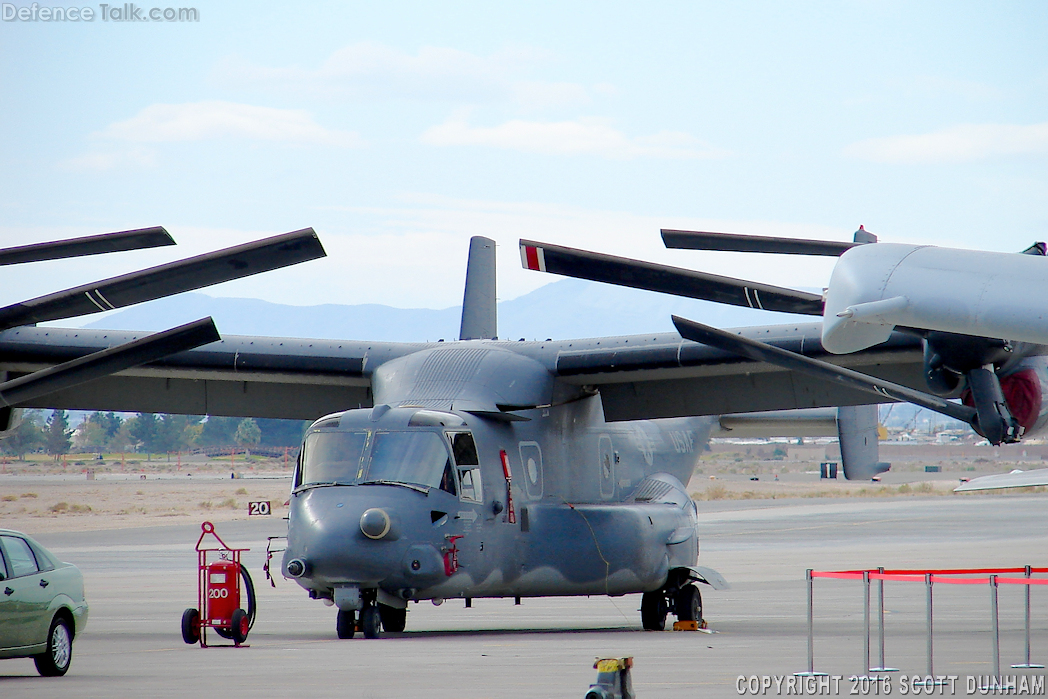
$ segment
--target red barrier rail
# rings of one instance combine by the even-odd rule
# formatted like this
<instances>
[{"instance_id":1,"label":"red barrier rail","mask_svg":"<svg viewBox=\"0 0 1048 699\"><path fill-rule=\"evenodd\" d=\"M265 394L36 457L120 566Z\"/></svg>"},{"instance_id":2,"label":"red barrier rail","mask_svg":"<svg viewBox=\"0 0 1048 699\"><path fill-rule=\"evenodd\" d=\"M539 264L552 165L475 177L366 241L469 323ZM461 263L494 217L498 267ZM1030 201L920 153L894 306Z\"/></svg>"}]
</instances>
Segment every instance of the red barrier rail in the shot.
<instances>
[{"instance_id":1,"label":"red barrier rail","mask_svg":"<svg viewBox=\"0 0 1048 699\"><path fill-rule=\"evenodd\" d=\"M993 648L993 663L995 676L999 675L1000 656L997 589L1001 585L1025 585L1025 608L1026 662L1012 665L1013 668L1040 668L1044 666L1030 663L1030 592L1033 585L1048 585L1048 578L1031 578L1033 574L1048 574L1048 568L1027 566L1010 568L927 569L875 569L832 571L806 571L808 591L808 670L797 675L823 675L814 671L813 596L813 579L819 578L863 581L865 591L864 614L865 639L864 646L864 667L875 672L897 671L884 665L884 581L909 582L922 582L926 584L928 640L928 675L934 677L932 661L933 643L932 589L934 584L965 585L987 585L991 591L991 609ZM879 607L880 665L874 668L869 665L870 613L870 583L873 579L879 581ZM1024 574L1025 577L1001 577L1001 574Z\"/></svg>"}]
</instances>

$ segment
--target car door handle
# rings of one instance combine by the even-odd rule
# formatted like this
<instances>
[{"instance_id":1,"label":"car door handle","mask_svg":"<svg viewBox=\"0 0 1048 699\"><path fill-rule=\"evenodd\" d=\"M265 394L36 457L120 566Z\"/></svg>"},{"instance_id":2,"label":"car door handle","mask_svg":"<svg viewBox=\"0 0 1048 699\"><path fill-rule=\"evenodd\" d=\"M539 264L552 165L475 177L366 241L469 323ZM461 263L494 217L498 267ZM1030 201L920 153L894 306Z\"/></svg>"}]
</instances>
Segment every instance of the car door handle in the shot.
<instances>
[{"instance_id":1,"label":"car door handle","mask_svg":"<svg viewBox=\"0 0 1048 699\"><path fill-rule=\"evenodd\" d=\"M45 588L49 585L49 581L45 579L41 579L39 583L40 587Z\"/></svg>"},{"instance_id":2,"label":"car door handle","mask_svg":"<svg viewBox=\"0 0 1048 699\"><path fill-rule=\"evenodd\" d=\"M4 595L8 596L13 595L14 591L11 587L6 587L4 591Z\"/></svg>"}]
</instances>

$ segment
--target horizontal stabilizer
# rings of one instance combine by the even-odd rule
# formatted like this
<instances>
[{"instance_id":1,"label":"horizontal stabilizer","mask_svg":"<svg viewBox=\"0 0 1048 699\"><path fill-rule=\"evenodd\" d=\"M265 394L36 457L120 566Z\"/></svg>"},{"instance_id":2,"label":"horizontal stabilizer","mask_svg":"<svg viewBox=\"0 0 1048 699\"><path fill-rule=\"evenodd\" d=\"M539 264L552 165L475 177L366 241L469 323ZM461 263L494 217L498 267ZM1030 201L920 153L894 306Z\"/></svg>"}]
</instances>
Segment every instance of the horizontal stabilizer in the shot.
<instances>
[{"instance_id":1,"label":"horizontal stabilizer","mask_svg":"<svg viewBox=\"0 0 1048 699\"><path fill-rule=\"evenodd\" d=\"M85 315L115 309L276 269L325 256L325 252L312 228L273 237L77 287L9 306L0 309L0 329Z\"/></svg>"},{"instance_id":2,"label":"horizontal stabilizer","mask_svg":"<svg viewBox=\"0 0 1048 699\"><path fill-rule=\"evenodd\" d=\"M843 252L861 243L829 241L776 237L662 229L661 233L666 247L673 249L684 249L787 254L826 256L840 256Z\"/></svg>"},{"instance_id":3,"label":"horizontal stabilizer","mask_svg":"<svg viewBox=\"0 0 1048 699\"><path fill-rule=\"evenodd\" d=\"M60 259L173 245L175 241L162 226L128 231L110 233L64 240L0 249L0 266Z\"/></svg>"},{"instance_id":4,"label":"horizontal stabilizer","mask_svg":"<svg viewBox=\"0 0 1048 699\"><path fill-rule=\"evenodd\" d=\"M816 294L754 282L609 255L525 240L520 240L522 265L528 269L680 296L757 309L809 315L821 315L823 311L822 297Z\"/></svg>"},{"instance_id":5,"label":"horizontal stabilizer","mask_svg":"<svg viewBox=\"0 0 1048 699\"><path fill-rule=\"evenodd\" d=\"M1016 470L1006 474L997 474L974 478L954 489L954 492L964 492L984 490L1023 487L1048 486L1048 469L1036 469L1038 470L1024 471Z\"/></svg>"},{"instance_id":6,"label":"horizontal stabilizer","mask_svg":"<svg viewBox=\"0 0 1048 699\"><path fill-rule=\"evenodd\" d=\"M11 406L150 362L174 354L215 342L221 339L212 319L208 317L197 321L88 355L8 381L0 383L0 405Z\"/></svg>"}]
</instances>

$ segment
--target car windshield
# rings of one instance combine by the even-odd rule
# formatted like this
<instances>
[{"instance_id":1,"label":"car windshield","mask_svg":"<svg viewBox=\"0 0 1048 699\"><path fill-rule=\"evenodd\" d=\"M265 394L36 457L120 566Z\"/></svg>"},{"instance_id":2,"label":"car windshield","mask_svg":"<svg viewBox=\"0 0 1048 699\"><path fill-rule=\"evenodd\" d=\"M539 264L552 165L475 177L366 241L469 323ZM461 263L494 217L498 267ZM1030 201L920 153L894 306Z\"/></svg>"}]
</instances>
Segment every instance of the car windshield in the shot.
<instances>
[{"instance_id":1,"label":"car windshield","mask_svg":"<svg viewBox=\"0 0 1048 699\"><path fill-rule=\"evenodd\" d=\"M404 432L375 432L370 464L365 482L390 482L410 484L449 490L444 484L451 469L450 454L444 441L438 433L425 431Z\"/></svg>"},{"instance_id":2,"label":"car windshield","mask_svg":"<svg viewBox=\"0 0 1048 699\"><path fill-rule=\"evenodd\" d=\"M303 466L302 473L298 485L327 483L350 484L358 483L362 474L361 458L367 439L367 432L315 432L307 436L304 445L302 462Z\"/></svg>"}]
</instances>

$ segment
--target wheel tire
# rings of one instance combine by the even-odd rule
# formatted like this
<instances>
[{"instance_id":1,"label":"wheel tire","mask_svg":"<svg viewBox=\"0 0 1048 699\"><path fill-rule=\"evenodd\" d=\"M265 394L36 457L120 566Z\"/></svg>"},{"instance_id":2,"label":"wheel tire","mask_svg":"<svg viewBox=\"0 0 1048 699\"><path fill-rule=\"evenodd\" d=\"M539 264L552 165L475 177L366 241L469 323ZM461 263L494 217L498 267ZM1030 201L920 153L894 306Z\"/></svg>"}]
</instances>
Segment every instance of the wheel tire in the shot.
<instances>
[{"instance_id":1,"label":"wheel tire","mask_svg":"<svg viewBox=\"0 0 1048 699\"><path fill-rule=\"evenodd\" d=\"M406 623L407 608L401 609L381 604L378 606L382 627L384 631L392 633L399 633L404 631Z\"/></svg>"},{"instance_id":2,"label":"wheel tire","mask_svg":"<svg viewBox=\"0 0 1048 699\"><path fill-rule=\"evenodd\" d=\"M675 614L678 620L683 621L691 621L702 622L702 603L700 591L695 584L687 584L680 589L675 598Z\"/></svg>"},{"instance_id":3,"label":"wheel tire","mask_svg":"<svg viewBox=\"0 0 1048 699\"><path fill-rule=\"evenodd\" d=\"M250 619L248 614L242 609L236 609L233 613L231 620L230 636L237 646L246 641L250 627Z\"/></svg>"},{"instance_id":4,"label":"wheel tire","mask_svg":"<svg viewBox=\"0 0 1048 699\"><path fill-rule=\"evenodd\" d=\"M181 623L182 638L186 644L193 644L199 642L200 638L200 629L199 625L200 615L198 610L194 608L187 608L183 613Z\"/></svg>"},{"instance_id":5,"label":"wheel tire","mask_svg":"<svg viewBox=\"0 0 1048 699\"><path fill-rule=\"evenodd\" d=\"M360 619L362 632L364 637L370 639L374 639L379 637L381 632L381 616L377 605L369 605L361 611Z\"/></svg>"},{"instance_id":6,"label":"wheel tire","mask_svg":"<svg viewBox=\"0 0 1048 699\"><path fill-rule=\"evenodd\" d=\"M657 591L644 593L642 597L641 612L642 625L645 630L663 631L665 628L666 617L668 612L668 607L664 593L661 590Z\"/></svg>"},{"instance_id":7,"label":"wheel tire","mask_svg":"<svg viewBox=\"0 0 1048 699\"><path fill-rule=\"evenodd\" d=\"M36 667L41 676L52 677L65 675L71 663L72 653L73 633L71 623L63 617L57 615L51 623L48 633L46 651L33 657Z\"/></svg>"},{"instance_id":8,"label":"wheel tire","mask_svg":"<svg viewBox=\"0 0 1048 699\"><path fill-rule=\"evenodd\" d=\"M336 623L336 631L338 639L350 639L354 637L356 630L356 615L354 610L339 610L337 614Z\"/></svg>"}]
</instances>

